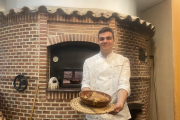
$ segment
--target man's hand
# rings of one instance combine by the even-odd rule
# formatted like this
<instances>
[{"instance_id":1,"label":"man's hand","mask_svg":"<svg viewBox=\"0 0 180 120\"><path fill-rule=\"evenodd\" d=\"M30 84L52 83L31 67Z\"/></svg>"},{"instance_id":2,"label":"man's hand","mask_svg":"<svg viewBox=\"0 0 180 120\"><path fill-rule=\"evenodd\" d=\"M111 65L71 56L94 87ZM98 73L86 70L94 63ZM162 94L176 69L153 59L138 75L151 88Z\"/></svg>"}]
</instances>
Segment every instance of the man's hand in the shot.
<instances>
[{"instance_id":1,"label":"man's hand","mask_svg":"<svg viewBox=\"0 0 180 120\"><path fill-rule=\"evenodd\" d=\"M85 87L81 89L83 90L81 91L92 90L88 87Z\"/></svg>"},{"instance_id":2,"label":"man's hand","mask_svg":"<svg viewBox=\"0 0 180 120\"><path fill-rule=\"evenodd\" d=\"M114 111L110 112L110 114L115 115L119 113L123 108L125 102L127 98L128 93L127 92L126 90L122 89L121 88L118 92L118 99L116 104L114 108Z\"/></svg>"},{"instance_id":3,"label":"man's hand","mask_svg":"<svg viewBox=\"0 0 180 120\"><path fill-rule=\"evenodd\" d=\"M109 114L115 115L119 113L123 108L123 105L122 105L118 103L117 102L114 108L114 111L110 112Z\"/></svg>"}]
</instances>

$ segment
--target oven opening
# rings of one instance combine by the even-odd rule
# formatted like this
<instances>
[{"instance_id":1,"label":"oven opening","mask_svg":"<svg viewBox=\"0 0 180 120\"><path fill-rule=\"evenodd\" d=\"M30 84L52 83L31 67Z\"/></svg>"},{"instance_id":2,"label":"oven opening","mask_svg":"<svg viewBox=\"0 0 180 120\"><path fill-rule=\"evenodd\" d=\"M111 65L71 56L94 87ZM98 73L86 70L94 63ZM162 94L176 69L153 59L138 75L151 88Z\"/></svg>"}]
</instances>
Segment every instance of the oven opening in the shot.
<instances>
[{"instance_id":1,"label":"oven opening","mask_svg":"<svg viewBox=\"0 0 180 120\"><path fill-rule=\"evenodd\" d=\"M86 59L98 53L99 51L99 45L94 43L86 42L79 42L71 41L73 42L68 42L60 43L55 45L49 46L50 58L50 78L52 77L56 77L58 80L60 89L61 88L79 88L81 87L83 68L83 64L85 60Z\"/></svg>"}]
</instances>

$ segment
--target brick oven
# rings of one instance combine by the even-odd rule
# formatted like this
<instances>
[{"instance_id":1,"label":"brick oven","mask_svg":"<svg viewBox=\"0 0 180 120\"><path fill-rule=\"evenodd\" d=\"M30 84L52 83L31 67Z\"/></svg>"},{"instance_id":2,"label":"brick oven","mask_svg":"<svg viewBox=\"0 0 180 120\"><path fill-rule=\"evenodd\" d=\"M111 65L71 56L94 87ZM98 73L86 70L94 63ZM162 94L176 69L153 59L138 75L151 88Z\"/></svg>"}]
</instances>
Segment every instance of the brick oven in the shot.
<instances>
[{"instance_id":1,"label":"brick oven","mask_svg":"<svg viewBox=\"0 0 180 120\"><path fill-rule=\"evenodd\" d=\"M131 66L131 76L130 80L131 86L131 94L128 98L128 105L131 111L132 116L134 120L150 120L150 72L149 43L155 32L155 27L149 23L138 18L127 15L120 14L109 11L94 9L64 8L42 6L32 9L26 7L19 9L11 9L7 15L0 13L0 109L7 120L29 120L37 85L39 85L39 89L34 109L33 118L35 120L62 120L66 119L71 120L84 120L86 115L73 110L70 106L71 99L77 97L80 90L80 85L75 87L70 86L66 87L63 87L62 76L64 70L71 70L82 71L83 59L98 52L98 42L97 35L100 28L107 26L112 28L115 32L115 37L116 43L114 48L114 52L121 54L129 58ZM14 89L13 82L15 77L20 74L26 76L28 83L27 89L23 92L19 92ZM57 77L60 83L59 89L53 90L48 89L48 82L50 77ZM52 60L54 56L58 56L60 61L55 64ZM70 51L73 53L65 55L66 51ZM78 57L78 53L86 56Z\"/></svg>"}]
</instances>

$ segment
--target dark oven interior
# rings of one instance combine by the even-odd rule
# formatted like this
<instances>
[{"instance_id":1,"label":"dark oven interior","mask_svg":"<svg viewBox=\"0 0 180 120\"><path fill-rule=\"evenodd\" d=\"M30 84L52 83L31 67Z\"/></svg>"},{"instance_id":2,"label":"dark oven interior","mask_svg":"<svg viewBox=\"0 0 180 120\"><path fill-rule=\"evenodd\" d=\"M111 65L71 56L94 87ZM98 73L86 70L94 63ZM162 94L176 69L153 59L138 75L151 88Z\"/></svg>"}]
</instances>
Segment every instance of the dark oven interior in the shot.
<instances>
[{"instance_id":1,"label":"dark oven interior","mask_svg":"<svg viewBox=\"0 0 180 120\"><path fill-rule=\"evenodd\" d=\"M86 42L77 42L74 41L70 42L66 42L53 45L49 47L50 55L50 77L55 77L57 78L59 82L59 86L62 88L79 88L81 87L82 73L83 68L83 64L86 58L90 57L98 53L99 51L99 45L94 43Z\"/></svg>"}]
</instances>

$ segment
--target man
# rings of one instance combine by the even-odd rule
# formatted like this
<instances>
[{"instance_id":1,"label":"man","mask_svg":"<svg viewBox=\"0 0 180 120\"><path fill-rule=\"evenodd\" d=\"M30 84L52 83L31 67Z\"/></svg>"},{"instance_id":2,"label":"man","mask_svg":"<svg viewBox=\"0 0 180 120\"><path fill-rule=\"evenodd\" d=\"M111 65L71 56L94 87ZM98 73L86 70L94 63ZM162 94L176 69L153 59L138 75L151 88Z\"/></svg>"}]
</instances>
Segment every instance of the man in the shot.
<instances>
[{"instance_id":1,"label":"man","mask_svg":"<svg viewBox=\"0 0 180 120\"><path fill-rule=\"evenodd\" d=\"M98 36L99 41L100 51L98 54L91 57L85 60L83 68L83 75L82 88L81 86L82 91L87 90L94 90L104 92L112 96L112 100L111 103L115 104L114 111L110 112L109 114L93 115L86 115L86 119L91 120L127 120L131 118L131 117L127 104L126 99L128 98L126 97L130 95L130 85L129 81L130 75L130 66L128 58L122 56L113 52L113 46L115 42L114 35L114 33L112 29L108 27L104 27L99 31Z\"/></svg>"}]
</instances>

